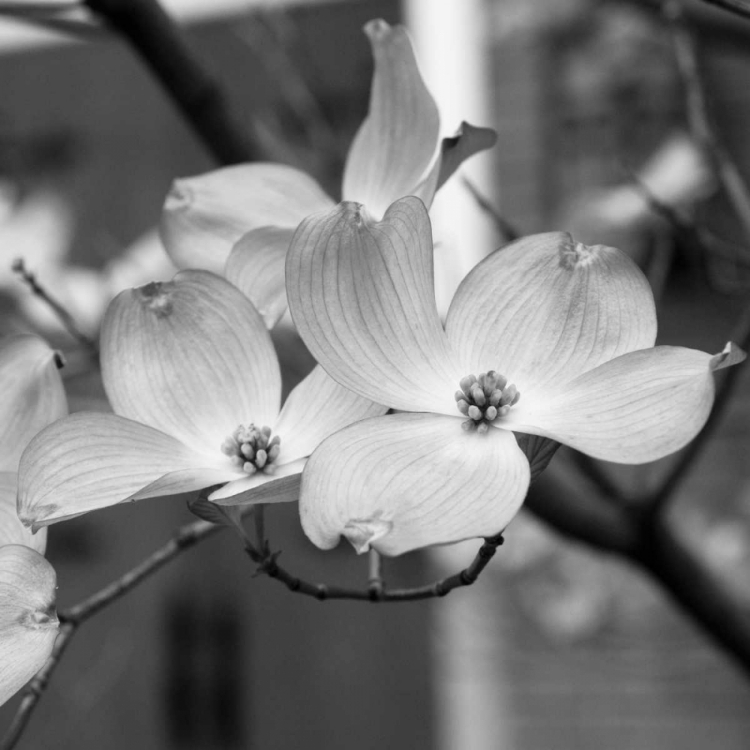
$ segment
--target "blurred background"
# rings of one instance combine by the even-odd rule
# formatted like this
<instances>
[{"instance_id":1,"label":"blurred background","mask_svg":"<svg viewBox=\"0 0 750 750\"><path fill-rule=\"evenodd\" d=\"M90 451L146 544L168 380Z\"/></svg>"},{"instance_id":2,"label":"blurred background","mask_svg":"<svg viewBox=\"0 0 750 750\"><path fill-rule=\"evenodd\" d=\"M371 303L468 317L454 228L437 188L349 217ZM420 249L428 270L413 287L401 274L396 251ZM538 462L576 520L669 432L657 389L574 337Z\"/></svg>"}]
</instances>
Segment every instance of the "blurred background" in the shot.
<instances>
[{"instance_id":1,"label":"blurred background","mask_svg":"<svg viewBox=\"0 0 750 750\"><path fill-rule=\"evenodd\" d=\"M309 601L254 573L239 544L220 535L202 544L86 624L65 655L19 748L228 748L501 748L505 750L745 749L750 742L750 686L745 675L636 570L561 537L523 513L508 530L506 544L475 587L436 601L396 605ZM695 133L670 31L656 2L584 0L172 0L164 4L179 18L197 55L220 80L235 115L258 140L268 160L293 164L311 173L336 197L349 144L366 111L373 61L361 26L372 17L408 23L425 78L439 105L446 136L464 119L498 130L495 150L473 159L441 193L434 206L438 299L444 309L461 277L479 258L508 240L508 234L482 201L520 234L563 228L585 242L617 245L631 254L647 272L659 301L660 342L720 351L750 294L750 244ZM65 351L72 410L107 407L93 361L10 269L17 256L72 313L92 337L107 303L119 290L173 274L154 230L171 180L215 168L215 163L125 41L98 26L73 37L0 18L0 333L35 329ZM750 385L746 374L719 432L691 473L673 510L681 531L750 606ZM48 556L58 572L60 607L73 604L137 563L191 518L183 497L111 508L51 528ZM750 24L695 0L682 3L695 35L715 128L741 174L750 175ZM267 514L272 547L283 549L282 563L309 579L365 585L368 566L348 548L321 554L302 536L295 507L275 506ZM387 583L419 584L468 565L478 545L474 542L385 562ZM633 501L657 481L665 466L600 467ZM286 342L287 388L309 367L309 358ZM561 450L549 473L571 471L576 459ZM17 699L0 709L0 726L9 724Z\"/></svg>"}]
</instances>

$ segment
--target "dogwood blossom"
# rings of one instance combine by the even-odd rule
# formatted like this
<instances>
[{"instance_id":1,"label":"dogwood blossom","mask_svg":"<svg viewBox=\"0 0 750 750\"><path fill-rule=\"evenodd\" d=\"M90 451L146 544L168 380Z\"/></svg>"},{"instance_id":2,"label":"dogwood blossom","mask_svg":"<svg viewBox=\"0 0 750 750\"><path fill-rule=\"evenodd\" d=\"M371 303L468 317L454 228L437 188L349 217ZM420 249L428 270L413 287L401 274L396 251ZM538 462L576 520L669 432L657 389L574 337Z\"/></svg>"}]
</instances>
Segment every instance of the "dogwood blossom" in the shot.
<instances>
[{"instance_id":1,"label":"dogwood blossom","mask_svg":"<svg viewBox=\"0 0 750 750\"><path fill-rule=\"evenodd\" d=\"M303 527L312 541L323 549L335 546L342 534L361 552L370 546L391 555L422 546L496 534L508 524L527 494L530 466L513 433L529 433L564 443L597 458L624 463L644 463L676 451L694 437L707 418L714 398L712 371L745 358L731 345L719 356L681 347L655 346L656 310L646 278L627 256L614 248L582 245L563 232L526 237L487 257L470 272L456 291L443 328L434 299L431 230L426 208L418 198L408 197L394 203L378 222L361 205L349 202L304 220L295 234L286 263L290 310L300 335L319 362L341 385L401 412L358 422L328 438L311 456L302 478L300 510Z\"/></svg>"},{"instance_id":2,"label":"dogwood blossom","mask_svg":"<svg viewBox=\"0 0 750 750\"><path fill-rule=\"evenodd\" d=\"M55 571L43 556L46 546L46 530L34 536L22 525L16 513L17 469L21 452L38 430L67 413L66 397L57 366L58 355L39 338L29 335L16 335L0 340L0 479L0 704L4 703L38 671L50 655L56 638L58 623L54 608L56 585Z\"/></svg>"},{"instance_id":3,"label":"dogwood blossom","mask_svg":"<svg viewBox=\"0 0 750 750\"><path fill-rule=\"evenodd\" d=\"M223 483L209 498L228 504L296 500L300 473L307 457L326 436L360 418L382 413L385 409L339 386L318 367L292 391L281 410L281 380L278 361L264 322L250 301L233 285L208 271L184 271L169 282L151 284L120 293L111 304L104 318L101 341L103 385L116 414L79 412L50 426L34 438L20 460L18 512L24 523L35 528L124 501L188 492Z\"/></svg>"},{"instance_id":4,"label":"dogwood blossom","mask_svg":"<svg viewBox=\"0 0 750 750\"><path fill-rule=\"evenodd\" d=\"M334 206L334 202L311 176L283 164L255 163L223 168L198 177L176 180L167 198L161 224L162 241L174 262L181 268L201 268L224 274L248 295L272 328L285 311L284 262L288 245L299 222L308 215ZM381 216L393 201L405 195L416 194L429 206L436 191L466 158L495 144L495 132L463 123L456 136L439 142L439 118L437 106L422 80L407 32L401 26L391 27L380 19L365 25L375 61L369 112L353 141L345 165L342 190L344 199L363 202L374 216Z\"/></svg>"}]
</instances>

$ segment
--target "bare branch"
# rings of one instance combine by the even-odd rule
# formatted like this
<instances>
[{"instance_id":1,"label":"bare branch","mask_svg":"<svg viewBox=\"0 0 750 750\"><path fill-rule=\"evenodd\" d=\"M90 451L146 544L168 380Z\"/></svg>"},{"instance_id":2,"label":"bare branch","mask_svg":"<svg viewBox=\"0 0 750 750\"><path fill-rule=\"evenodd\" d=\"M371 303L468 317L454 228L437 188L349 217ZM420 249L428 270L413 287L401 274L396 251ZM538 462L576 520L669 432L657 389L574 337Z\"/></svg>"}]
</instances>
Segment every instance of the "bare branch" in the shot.
<instances>
[{"instance_id":1,"label":"bare branch","mask_svg":"<svg viewBox=\"0 0 750 750\"><path fill-rule=\"evenodd\" d=\"M241 128L233 121L219 85L205 69L192 52L179 28L155 0L85 0L86 6L98 14L130 42L150 68L209 150L221 164L227 165L255 160L261 157L260 151L245 133L250 128Z\"/></svg>"},{"instance_id":2,"label":"bare branch","mask_svg":"<svg viewBox=\"0 0 750 750\"><path fill-rule=\"evenodd\" d=\"M204 521L198 521L181 527L171 540L125 574L78 604L58 614L61 625L52 653L43 667L25 688L20 705L8 730L0 743L0 750L11 750L19 740L57 665L69 642L81 624L109 604L120 598L184 551L223 528Z\"/></svg>"},{"instance_id":3,"label":"bare branch","mask_svg":"<svg viewBox=\"0 0 750 750\"><path fill-rule=\"evenodd\" d=\"M389 590L380 580L380 585L373 586L371 582L367 589L355 589L332 585L308 582L293 575L279 565L277 560L280 553L261 552L252 545L246 542L245 549L252 560L260 565L257 571L281 582L291 591L322 600L343 599L350 600L380 602L393 602L412 601L445 596L455 589L473 584L495 554L497 547L503 543L503 536L500 534L494 537L486 538L473 561L467 568L456 574L423 586Z\"/></svg>"},{"instance_id":4,"label":"bare branch","mask_svg":"<svg viewBox=\"0 0 750 750\"><path fill-rule=\"evenodd\" d=\"M706 3L723 9L743 18L750 19L750 3L746 0L702 0Z\"/></svg>"},{"instance_id":5,"label":"bare branch","mask_svg":"<svg viewBox=\"0 0 750 750\"><path fill-rule=\"evenodd\" d=\"M660 584L662 588L703 630L714 642L721 646L750 677L750 608L734 594L720 577L711 571L705 560L701 559L699 552L686 544L672 528L665 517L656 517L649 525L641 551L633 559Z\"/></svg>"},{"instance_id":6,"label":"bare branch","mask_svg":"<svg viewBox=\"0 0 750 750\"><path fill-rule=\"evenodd\" d=\"M22 700L7 731L0 744L0 750L10 750L16 746L24 731L38 702L45 690L51 676L77 628L77 624L72 622L65 622L61 620L61 625L51 654L44 666L28 684L24 691Z\"/></svg>"},{"instance_id":7,"label":"bare branch","mask_svg":"<svg viewBox=\"0 0 750 750\"><path fill-rule=\"evenodd\" d=\"M482 193L472 180L462 175L461 180L463 185L469 192L479 208L491 218L503 239L507 243L511 242L519 238L521 234L510 222L506 220Z\"/></svg>"},{"instance_id":8,"label":"bare branch","mask_svg":"<svg viewBox=\"0 0 750 750\"><path fill-rule=\"evenodd\" d=\"M381 597L383 592L384 584L382 577L382 562L380 554L374 549L370 549L369 554L369 564L368 589L371 599L377 599Z\"/></svg>"},{"instance_id":9,"label":"bare branch","mask_svg":"<svg viewBox=\"0 0 750 750\"><path fill-rule=\"evenodd\" d=\"M82 332L74 318L63 305L53 298L37 280L35 274L27 269L22 258L17 258L12 265L13 271L18 274L22 281L27 284L33 294L43 301L53 312L58 318L66 330L87 349L96 359L99 355L98 343Z\"/></svg>"},{"instance_id":10,"label":"bare branch","mask_svg":"<svg viewBox=\"0 0 750 750\"><path fill-rule=\"evenodd\" d=\"M750 192L735 163L726 151L719 138L712 123L702 84L695 41L685 21L681 3L673 0L664 4L664 15L670 22L676 60L685 90L687 113L692 133L713 157L721 184L728 197L749 241L750 241ZM735 5L748 9L748 4L733 0ZM732 0L724 0L728 5L732 5Z\"/></svg>"}]
</instances>

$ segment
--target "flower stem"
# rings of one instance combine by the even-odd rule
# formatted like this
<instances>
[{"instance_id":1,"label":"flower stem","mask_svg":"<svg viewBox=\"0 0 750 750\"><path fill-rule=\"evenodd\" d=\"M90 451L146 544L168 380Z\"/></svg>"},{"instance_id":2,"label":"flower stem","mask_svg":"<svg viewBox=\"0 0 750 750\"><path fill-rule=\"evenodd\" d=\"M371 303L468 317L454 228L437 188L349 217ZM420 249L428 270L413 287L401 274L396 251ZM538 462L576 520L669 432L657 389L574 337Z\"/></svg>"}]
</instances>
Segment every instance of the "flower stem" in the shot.
<instances>
[{"instance_id":1,"label":"flower stem","mask_svg":"<svg viewBox=\"0 0 750 750\"><path fill-rule=\"evenodd\" d=\"M281 582L291 591L321 600L342 599L360 601L383 602L394 602L413 601L445 596L455 589L473 584L495 554L496 550L503 542L503 536L501 534L486 539L471 564L463 570L453 575L423 586L388 590L379 577L379 559L376 565L370 557L371 579L366 589L357 589L319 583L312 583L295 576L279 565L277 559L280 553L262 553L252 545L246 543L246 551L252 560L260 565L257 571ZM376 568L377 578L372 578L373 564ZM372 583L373 579L378 584L376 589Z\"/></svg>"},{"instance_id":2,"label":"flower stem","mask_svg":"<svg viewBox=\"0 0 750 750\"><path fill-rule=\"evenodd\" d=\"M382 577L382 560L380 554L375 549L371 548L368 554L368 589L371 599L376 600L382 596L384 585Z\"/></svg>"}]
</instances>

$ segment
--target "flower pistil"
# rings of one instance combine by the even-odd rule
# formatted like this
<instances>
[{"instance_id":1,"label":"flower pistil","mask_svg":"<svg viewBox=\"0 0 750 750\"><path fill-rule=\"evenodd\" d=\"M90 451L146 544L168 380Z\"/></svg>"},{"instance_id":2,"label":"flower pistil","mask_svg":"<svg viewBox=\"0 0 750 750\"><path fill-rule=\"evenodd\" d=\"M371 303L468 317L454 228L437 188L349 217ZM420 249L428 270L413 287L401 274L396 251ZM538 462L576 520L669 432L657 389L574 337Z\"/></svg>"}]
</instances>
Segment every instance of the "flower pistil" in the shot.
<instances>
[{"instance_id":1,"label":"flower pistil","mask_svg":"<svg viewBox=\"0 0 750 750\"><path fill-rule=\"evenodd\" d=\"M229 456L233 464L250 476L260 471L271 475L275 468L274 463L280 453L280 439L278 435L272 437L271 427L265 426L258 428L253 423L248 426L239 425L232 434L226 438L221 447L222 452Z\"/></svg>"},{"instance_id":2,"label":"flower pistil","mask_svg":"<svg viewBox=\"0 0 750 750\"><path fill-rule=\"evenodd\" d=\"M488 431L490 423L507 415L513 405L517 403L520 398L520 394L514 384L509 384L507 378L493 370L484 373L480 373L478 377L472 374L466 376L460 380L460 389L455 394L458 410L469 418L462 423L463 429L468 431L475 430L481 434Z\"/></svg>"}]
</instances>

